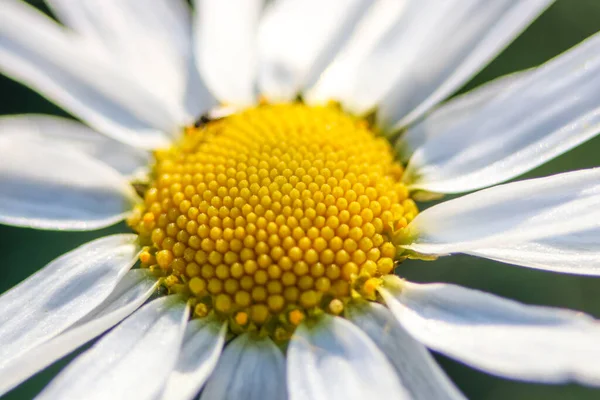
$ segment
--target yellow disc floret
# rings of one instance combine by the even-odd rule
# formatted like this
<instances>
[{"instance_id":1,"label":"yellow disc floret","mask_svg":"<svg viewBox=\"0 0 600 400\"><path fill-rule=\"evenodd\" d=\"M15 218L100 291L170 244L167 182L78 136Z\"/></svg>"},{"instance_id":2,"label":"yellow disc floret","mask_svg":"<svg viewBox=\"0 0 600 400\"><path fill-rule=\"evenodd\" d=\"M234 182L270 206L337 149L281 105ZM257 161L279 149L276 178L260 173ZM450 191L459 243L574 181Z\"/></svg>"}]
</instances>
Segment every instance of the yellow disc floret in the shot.
<instances>
[{"instance_id":1,"label":"yellow disc floret","mask_svg":"<svg viewBox=\"0 0 600 400\"><path fill-rule=\"evenodd\" d=\"M189 295L197 317L212 313L228 320L235 329L266 329L275 339L284 338L308 315L315 312L342 313L346 303L357 296L374 301L381 276L392 274L399 257L391 239L393 232L405 227L418 212L401 180L403 169L394 159L392 150L386 139L377 136L364 121L345 114L334 106L312 107L299 104L263 105L187 130L183 138L171 148L156 152L152 178L142 204L128 220L146 246L140 256L142 265L160 273L169 290Z\"/></svg>"}]
</instances>

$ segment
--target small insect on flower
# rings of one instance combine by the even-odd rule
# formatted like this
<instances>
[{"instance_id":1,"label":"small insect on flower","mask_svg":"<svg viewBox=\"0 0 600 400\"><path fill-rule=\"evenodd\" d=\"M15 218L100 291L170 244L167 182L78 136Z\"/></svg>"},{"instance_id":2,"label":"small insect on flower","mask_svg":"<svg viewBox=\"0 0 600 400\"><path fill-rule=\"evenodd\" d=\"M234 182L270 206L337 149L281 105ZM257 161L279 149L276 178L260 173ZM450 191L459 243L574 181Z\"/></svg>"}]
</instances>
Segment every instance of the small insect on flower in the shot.
<instances>
[{"instance_id":1,"label":"small insect on flower","mask_svg":"<svg viewBox=\"0 0 600 400\"><path fill-rule=\"evenodd\" d=\"M0 120L0 223L47 230L95 230L125 220L130 232L95 239L54 260L27 280L0 296L0 396L54 362L114 327L61 371L38 395L39 399L266 399L465 398L428 353L428 348L480 370L509 379L548 383L574 382L600 386L600 324L592 317L571 311L527 305L449 283L417 284L401 278L406 259L430 260L459 253L547 271L598 276L600 255L600 167L504 184L600 133L600 33L537 68L501 78L439 105L483 67L548 6L552 1L470 0L385 2L294 0L269 2L196 0L193 12L184 0L47 2L65 28L19 0L5 0L0 15L0 69L80 118L85 124L48 116L4 116ZM418 201L473 191L420 212Z\"/></svg>"}]
</instances>

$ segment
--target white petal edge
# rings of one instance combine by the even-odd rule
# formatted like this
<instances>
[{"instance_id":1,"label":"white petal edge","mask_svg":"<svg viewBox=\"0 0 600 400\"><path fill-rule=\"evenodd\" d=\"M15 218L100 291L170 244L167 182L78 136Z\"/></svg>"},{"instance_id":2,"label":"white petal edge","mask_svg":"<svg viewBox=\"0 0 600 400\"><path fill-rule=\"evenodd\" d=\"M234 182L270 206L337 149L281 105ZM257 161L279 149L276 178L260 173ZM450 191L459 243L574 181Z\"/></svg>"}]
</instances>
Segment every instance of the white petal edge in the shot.
<instances>
[{"instance_id":1,"label":"white petal edge","mask_svg":"<svg viewBox=\"0 0 600 400\"><path fill-rule=\"evenodd\" d=\"M150 302L124 321L66 367L40 394L36 399L133 399L154 399L159 396L168 377L175 365L189 316L189 309L184 299L176 295L163 297Z\"/></svg>"},{"instance_id":2,"label":"white petal edge","mask_svg":"<svg viewBox=\"0 0 600 400\"><path fill-rule=\"evenodd\" d=\"M18 138L14 135L1 135L0 143L0 223L40 229L65 230L92 230L112 225L121 220L131 211L138 198L133 188L121 174L107 165L76 150L59 146L46 146L38 140L29 141Z\"/></svg>"},{"instance_id":3,"label":"white petal edge","mask_svg":"<svg viewBox=\"0 0 600 400\"><path fill-rule=\"evenodd\" d=\"M112 64L94 47L80 40L31 6L19 0L4 0L0 17L0 71L28 86L75 115L99 131L116 139L137 147L149 149L168 145L168 133L179 130L177 119L168 113L162 101L121 73L117 64Z\"/></svg>"},{"instance_id":4,"label":"white petal edge","mask_svg":"<svg viewBox=\"0 0 600 400\"><path fill-rule=\"evenodd\" d=\"M407 129L397 141L395 148L402 161L407 162L415 151L417 149L436 135L441 134L476 114L492 100L511 89L529 76L533 70L530 69L506 75L485 83L466 93L457 96L445 102L436 108L421 120L416 122Z\"/></svg>"},{"instance_id":5,"label":"white petal edge","mask_svg":"<svg viewBox=\"0 0 600 400\"><path fill-rule=\"evenodd\" d=\"M43 369L110 328L132 313L146 301L156 289L157 281L145 270L138 270L128 272L105 301L66 331L30 350L10 363L2 366L0 370L0 396Z\"/></svg>"},{"instance_id":6,"label":"white petal edge","mask_svg":"<svg viewBox=\"0 0 600 400\"><path fill-rule=\"evenodd\" d=\"M515 243L508 246L489 247L464 252L470 255L486 258L510 264L561 273L595 276L600 276L600 227L570 234L547 238L536 241L521 243Z\"/></svg>"},{"instance_id":7,"label":"white petal edge","mask_svg":"<svg viewBox=\"0 0 600 400\"><path fill-rule=\"evenodd\" d=\"M287 377L290 400L301 400L354 399L381 398L410 399L410 394L401 384L393 366L372 340L363 332L350 322L342 318L325 315L312 327L303 322L296 330L288 346L287 357Z\"/></svg>"},{"instance_id":8,"label":"white petal edge","mask_svg":"<svg viewBox=\"0 0 600 400\"><path fill-rule=\"evenodd\" d=\"M426 348L412 337L397 321L391 312L385 307L377 303L370 302L348 307L346 313L348 319L369 336L390 361L394 367L402 383L410 394L412 399L418 400L443 399L453 400L466 399L447 376Z\"/></svg>"},{"instance_id":9,"label":"white petal edge","mask_svg":"<svg viewBox=\"0 0 600 400\"><path fill-rule=\"evenodd\" d=\"M442 15L430 20L436 27L417 38L411 38L414 43L406 56L409 60L408 66L395 75L393 82L380 100L377 117L379 125L396 129L409 125L438 103L458 89L492 60L555 0L537 0L523 1L503 0L491 2L487 0L456 0L448 2L450 7ZM439 2L433 0L434 7L439 7Z\"/></svg>"},{"instance_id":10,"label":"white petal edge","mask_svg":"<svg viewBox=\"0 0 600 400\"><path fill-rule=\"evenodd\" d=\"M106 299L126 273L137 260L139 248L135 243L137 236L132 234L119 234L105 237L89 242L54 260L38 272L7 292L0 296L0 318L3 322L0 326L0 369L31 349L61 333L92 311Z\"/></svg>"},{"instance_id":11,"label":"white petal edge","mask_svg":"<svg viewBox=\"0 0 600 400\"><path fill-rule=\"evenodd\" d=\"M177 364L170 376L162 395L162 400L191 400L195 398L215 368L220 357L225 342L227 330L227 324L215 320L193 319L188 324Z\"/></svg>"},{"instance_id":12,"label":"white petal edge","mask_svg":"<svg viewBox=\"0 0 600 400\"><path fill-rule=\"evenodd\" d=\"M487 248L509 248L520 243L530 242L600 227L600 168L593 168L500 185L438 204L418 214L406 229L407 239L401 246L419 253L443 255L451 253L474 251Z\"/></svg>"},{"instance_id":13,"label":"white petal edge","mask_svg":"<svg viewBox=\"0 0 600 400\"><path fill-rule=\"evenodd\" d=\"M126 1L82 0L74 2L70 0L45 0L60 20L79 34L85 39L105 52L107 58L121 66L121 71L131 79L150 91L168 107L180 123L189 123L191 118L196 117L208 106L207 93L191 74L198 74L193 62L191 12L188 4L183 0L130 0ZM185 107L185 96L198 98L195 109Z\"/></svg>"},{"instance_id":14,"label":"white petal edge","mask_svg":"<svg viewBox=\"0 0 600 400\"><path fill-rule=\"evenodd\" d=\"M495 375L519 380L550 383L564 383L573 381L594 386L600 385L600 340L600 323L587 315L566 310L526 305L482 292L450 284L417 284L403 281L398 289L380 289L381 293L388 306L402 325L418 340L432 349L474 367Z\"/></svg>"},{"instance_id":15,"label":"white petal edge","mask_svg":"<svg viewBox=\"0 0 600 400\"><path fill-rule=\"evenodd\" d=\"M457 89L484 66L522 31L553 0L539 0L524 2L505 0L491 3L485 0L455 0L440 2L436 0L415 0L387 6L391 12L382 18L383 25L378 18L371 18L364 28L357 30L355 37L334 62L336 66L325 73L309 97L322 102L332 98L340 100L345 107L355 113L365 113L378 106L378 123L385 128L397 128L409 124Z\"/></svg>"},{"instance_id":16,"label":"white petal edge","mask_svg":"<svg viewBox=\"0 0 600 400\"><path fill-rule=\"evenodd\" d=\"M256 35L258 27L259 19L263 4L263 0L232 0L228 1L214 0L194 0L195 10L194 27L196 63L202 77L210 90L216 98L226 105L245 106L253 104L256 99L256 84L257 50Z\"/></svg>"},{"instance_id":17,"label":"white petal edge","mask_svg":"<svg viewBox=\"0 0 600 400\"><path fill-rule=\"evenodd\" d=\"M404 178L410 188L442 193L456 193L474 190L502 182L520 175L570 150L600 133L600 34L599 33L540 67L527 73L525 77L516 81L499 95L473 112L459 123L431 137L417 149L411 159Z\"/></svg>"},{"instance_id":18,"label":"white petal edge","mask_svg":"<svg viewBox=\"0 0 600 400\"><path fill-rule=\"evenodd\" d=\"M38 146L53 146L62 145L76 149L110 166L124 175L131 175L137 170L148 167L150 159L150 154L143 150L132 147L95 131L87 126L73 120L48 115L28 114L14 115L0 116L0 138L5 135L15 135L14 140L21 140L30 142L39 141Z\"/></svg>"},{"instance_id":19,"label":"white petal edge","mask_svg":"<svg viewBox=\"0 0 600 400\"><path fill-rule=\"evenodd\" d=\"M246 333L237 337L225 347L218 364L201 394L200 400L236 400L240 399L251 400L257 400L270 399L285 400L287 396L285 380L285 359L280 349L268 338L251 337L251 334Z\"/></svg>"},{"instance_id":20,"label":"white petal edge","mask_svg":"<svg viewBox=\"0 0 600 400\"><path fill-rule=\"evenodd\" d=\"M261 19L258 31L258 85L261 93L272 101L291 101L305 87L313 84L349 37L355 25L372 3L367 0L334 0L330 1L310 0L286 0L269 4Z\"/></svg>"}]
</instances>

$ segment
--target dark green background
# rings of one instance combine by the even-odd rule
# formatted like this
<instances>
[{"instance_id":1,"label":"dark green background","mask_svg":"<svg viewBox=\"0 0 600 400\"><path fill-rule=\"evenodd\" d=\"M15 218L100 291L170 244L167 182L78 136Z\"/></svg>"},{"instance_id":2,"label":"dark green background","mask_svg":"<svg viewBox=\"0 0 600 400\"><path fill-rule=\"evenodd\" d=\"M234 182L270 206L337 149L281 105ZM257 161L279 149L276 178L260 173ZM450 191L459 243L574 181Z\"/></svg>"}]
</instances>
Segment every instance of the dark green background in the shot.
<instances>
[{"instance_id":1,"label":"dark green background","mask_svg":"<svg viewBox=\"0 0 600 400\"><path fill-rule=\"evenodd\" d=\"M570 308L584 311L600 318L600 279L555 274L500 264L495 262L463 256L455 256L432 262L407 262L398 270L403 277L420 282L451 282L487 291L528 303ZM501 75L540 64L600 30L600 0L559 0L504 52L462 90L466 90ZM59 255L82 243L107 234L126 230L124 224L104 230L84 233L48 232L0 226L0 293L15 285ZM600 390L594 390L576 385L536 385L504 380L481 373L441 356L439 361L450 376L470 399L600 399ZM44 113L67 115L35 93L0 75L0 115L18 113ZM600 165L600 136L550 163L531 172L525 177L533 177ZM33 397L69 360L62 360L7 394L3 399L27 399ZM37 6L41 1L31 1Z\"/></svg>"}]
</instances>

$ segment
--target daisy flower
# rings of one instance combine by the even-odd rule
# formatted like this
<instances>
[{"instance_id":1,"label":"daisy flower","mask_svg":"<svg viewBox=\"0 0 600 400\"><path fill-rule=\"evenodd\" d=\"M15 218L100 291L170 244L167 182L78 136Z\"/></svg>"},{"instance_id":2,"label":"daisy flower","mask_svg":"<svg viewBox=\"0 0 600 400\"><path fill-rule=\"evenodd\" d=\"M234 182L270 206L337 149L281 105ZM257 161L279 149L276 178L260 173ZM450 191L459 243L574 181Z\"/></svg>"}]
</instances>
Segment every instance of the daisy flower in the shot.
<instances>
[{"instance_id":1,"label":"daisy flower","mask_svg":"<svg viewBox=\"0 0 600 400\"><path fill-rule=\"evenodd\" d=\"M37 397L41 399L192 399L263 399L464 398L426 349L442 353L479 370L510 379L550 383L600 384L600 324L590 316L567 310L531 306L452 284L415 284L402 279L402 261L409 258L428 260L459 253L555 272L600 276L600 172L598 168L503 184L595 136L600 130L600 33L540 67L499 79L435 107L478 72L552 2L545 0L518 1L508 0L321 1L197 0L193 11L181 0L46 0L64 27L19 0L3 0L0 16L0 69L80 118L85 124L55 117L34 115L6 116L0 120L0 223L51 230L95 230L125 220L133 232L101 237L63 255L0 297L0 395L37 372L114 327L66 367ZM473 192L419 211L415 201L465 192Z\"/></svg>"}]
</instances>

